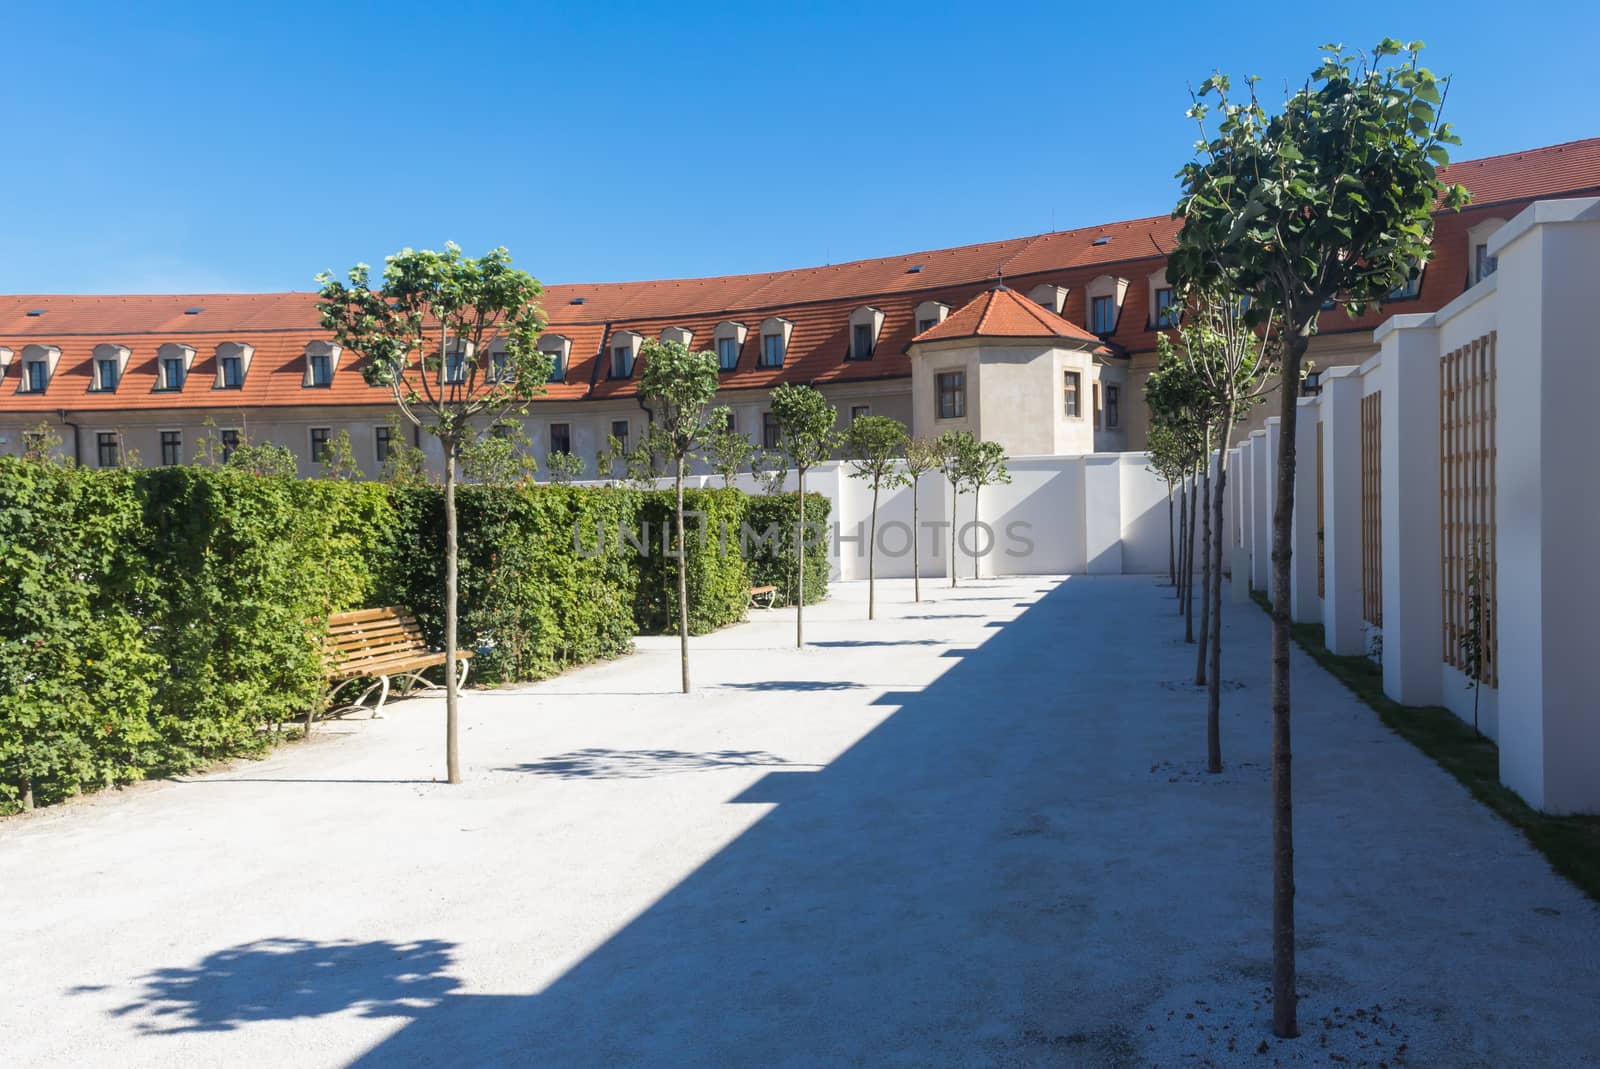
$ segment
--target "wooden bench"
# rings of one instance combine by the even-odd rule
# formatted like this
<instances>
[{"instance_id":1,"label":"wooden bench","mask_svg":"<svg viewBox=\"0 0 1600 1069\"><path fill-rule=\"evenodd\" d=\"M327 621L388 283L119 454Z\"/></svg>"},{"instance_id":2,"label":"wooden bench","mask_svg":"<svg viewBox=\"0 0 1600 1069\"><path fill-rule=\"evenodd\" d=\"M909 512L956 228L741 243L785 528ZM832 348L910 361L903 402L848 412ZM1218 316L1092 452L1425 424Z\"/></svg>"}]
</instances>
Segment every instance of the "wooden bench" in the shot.
<instances>
[{"instance_id":1,"label":"wooden bench","mask_svg":"<svg viewBox=\"0 0 1600 1069\"><path fill-rule=\"evenodd\" d=\"M749 593L749 601L750 607L762 607L770 610L778 596L778 587L770 585L753 586Z\"/></svg>"},{"instance_id":2,"label":"wooden bench","mask_svg":"<svg viewBox=\"0 0 1600 1069\"><path fill-rule=\"evenodd\" d=\"M433 690L441 689L421 675L426 669L446 664L445 652L430 650L415 619L397 607L384 607L336 613L329 617L325 648L329 680L333 687L328 698L332 711L341 712L365 708L367 698L378 691L377 703L370 708L372 717L379 716L390 692L392 679L397 679L401 696L409 695L414 687ZM334 697L346 687L364 680L375 680L354 701L335 706ZM465 685L471 651L458 649L459 685Z\"/></svg>"}]
</instances>

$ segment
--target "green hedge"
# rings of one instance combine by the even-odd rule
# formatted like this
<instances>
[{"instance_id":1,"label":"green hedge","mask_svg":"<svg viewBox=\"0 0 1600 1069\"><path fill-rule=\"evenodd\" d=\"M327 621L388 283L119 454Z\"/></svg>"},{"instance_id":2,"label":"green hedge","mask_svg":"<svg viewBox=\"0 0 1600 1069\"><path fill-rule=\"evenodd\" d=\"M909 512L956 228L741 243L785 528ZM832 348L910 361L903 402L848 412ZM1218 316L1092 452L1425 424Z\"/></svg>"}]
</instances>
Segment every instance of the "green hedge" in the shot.
<instances>
[{"instance_id":1,"label":"green hedge","mask_svg":"<svg viewBox=\"0 0 1600 1069\"><path fill-rule=\"evenodd\" d=\"M747 566L751 584L777 586L786 602L792 604L796 595L796 585L794 544L797 494L786 493L748 498L744 523L753 536L746 539ZM830 512L830 501L821 495L809 492L806 496L806 522L811 532L805 554L805 604L815 603L826 599L829 570L825 532Z\"/></svg>"},{"instance_id":2,"label":"green hedge","mask_svg":"<svg viewBox=\"0 0 1600 1069\"><path fill-rule=\"evenodd\" d=\"M429 638L442 645L443 502L440 488L263 477L235 469L168 468L136 473L43 466L0 457L0 813L18 809L26 791L41 805L84 790L190 769L219 758L261 752L283 724L318 706L325 692L317 642L328 612L390 603L413 609ZM676 557L662 553L661 531L671 529L672 492L593 487L459 488L461 645L479 649L473 674L484 683L530 680L628 651L635 633L673 630L676 619ZM705 514L705 537L689 537L690 623L703 634L742 618L750 585L773 583L792 593L794 495L752 498L731 490L687 491L686 505ZM826 596L825 546L807 552L807 601ZM771 545L748 542L749 561L740 554L741 526L761 531L774 522L784 534ZM819 527L827 520L827 499L811 495L808 520ZM648 552L639 555L618 531L649 532Z\"/></svg>"}]
</instances>

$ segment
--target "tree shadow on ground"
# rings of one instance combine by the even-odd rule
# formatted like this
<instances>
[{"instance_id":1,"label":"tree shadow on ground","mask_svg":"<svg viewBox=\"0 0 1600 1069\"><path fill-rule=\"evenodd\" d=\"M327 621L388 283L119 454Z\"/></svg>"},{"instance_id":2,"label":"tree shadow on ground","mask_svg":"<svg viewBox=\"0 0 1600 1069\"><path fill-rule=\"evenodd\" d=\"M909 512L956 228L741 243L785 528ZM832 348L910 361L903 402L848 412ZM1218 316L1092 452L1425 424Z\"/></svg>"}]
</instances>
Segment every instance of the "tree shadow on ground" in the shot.
<instances>
[{"instance_id":1,"label":"tree shadow on ground","mask_svg":"<svg viewBox=\"0 0 1600 1069\"><path fill-rule=\"evenodd\" d=\"M942 644L940 639L908 639L906 640L844 640L812 641L808 645L823 648L895 647L906 646L934 646Z\"/></svg>"},{"instance_id":2,"label":"tree shadow on ground","mask_svg":"<svg viewBox=\"0 0 1600 1069\"><path fill-rule=\"evenodd\" d=\"M194 966L160 969L140 978L144 988L135 999L110 1011L115 1016L136 1018L138 1031L155 1034L232 1030L257 1021L311 1019L355 1009L367 1017L413 1017L438 1004L458 989L460 982L448 975L454 944L438 940L356 942L277 938L256 941L213 953ZM72 994L92 993L104 988L87 986L71 989Z\"/></svg>"},{"instance_id":3,"label":"tree shadow on ground","mask_svg":"<svg viewBox=\"0 0 1600 1069\"><path fill-rule=\"evenodd\" d=\"M565 779L623 779L644 778L688 772L766 766L809 767L793 765L786 759L766 751L754 750L725 750L697 753L673 750L620 750L589 748L549 757L542 760L499 768L495 771L519 772Z\"/></svg>"},{"instance_id":4,"label":"tree shadow on ground","mask_svg":"<svg viewBox=\"0 0 1600 1069\"><path fill-rule=\"evenodd\" d=\"M866 685L858 682L837 680L764 680L751 682L727 683L715 685L720 689L732 689L764 692L773 691L817 692L863 689Z\"/></svg>"}]
</instances>

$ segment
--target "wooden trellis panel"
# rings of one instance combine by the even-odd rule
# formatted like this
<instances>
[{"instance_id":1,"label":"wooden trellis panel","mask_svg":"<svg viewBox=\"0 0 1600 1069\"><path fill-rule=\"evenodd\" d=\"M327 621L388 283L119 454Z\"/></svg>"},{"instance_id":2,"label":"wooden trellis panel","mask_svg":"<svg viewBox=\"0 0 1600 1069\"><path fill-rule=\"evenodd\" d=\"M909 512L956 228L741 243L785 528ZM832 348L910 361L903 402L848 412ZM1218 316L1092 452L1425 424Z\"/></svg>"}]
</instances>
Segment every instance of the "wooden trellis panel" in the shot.
<instances>
[{"instance_id":1,"label":"wooden trellis panel","mask_svg":"<svg viewBox=\"0 0 1600 1069\"><path fill-rule=\"evenodd\" d=\"M1361 431L1360 469L1361 485L1362 608L1364 620L1379 628L1383 623L1382 551L1381 478L1381 390L1362 398L1360 411Z\"/></svg>"},{"instance_id":2,"label":"wooden trellis panel","mask_svg":"<svg viewBox=\"0 0 1600 1069\"><path fill-rule=\"evenodd\" d=\"M1496 460L1495 417L1496 335L1492 332L1442 357L1440 441L1441 471L1442 660L1465 671L1468 663L1460 643L1474 626L1472 607L1474 571L1476 565L1479 610L1476 622L1482 659L1482 683L1497 686L1495 475Z\"/></svg>"},{"instance_id":3,"label":"wooden trellis panel","mask_svg":"<svg viewBox=\"0 0 1600 1069\"><path fill-rule=\"evenodd\" d=\"M1316 425L1316 478L1315 483L1316 493L1317 593L1319 598L1325 597L1325 566L1324 543L1325 521L1324 456L1324 423L1319 419Z\"/></svg>"}]
</instances>

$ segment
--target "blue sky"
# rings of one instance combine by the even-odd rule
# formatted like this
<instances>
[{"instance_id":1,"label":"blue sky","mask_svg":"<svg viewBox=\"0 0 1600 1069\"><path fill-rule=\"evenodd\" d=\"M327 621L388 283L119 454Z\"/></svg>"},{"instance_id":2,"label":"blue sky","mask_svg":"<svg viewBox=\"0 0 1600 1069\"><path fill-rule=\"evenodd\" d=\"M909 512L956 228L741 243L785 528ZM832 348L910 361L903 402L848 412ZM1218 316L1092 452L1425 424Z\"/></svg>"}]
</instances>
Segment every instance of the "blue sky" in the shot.
<instances>
[{"instance_id":1,"label":"blue sky","mask_svg":"<svg viewBox=\"0 0 1600 1069\"><path fill-rule=\"evenodd\" d=\"M1216 68L1260 75L1271 97L1313 67L1319 42L1423 38L1434 71L1456 75L1446 110L1463 137L1462 159L1600 134L1595 108L1600 19L1589 5L1372 5L1231 5L1209 23L1202 7L1163 4L1013 5L761 4L742 9L649 4L128 4L8 4L9 70L0 87L0 113L11 147L0 180L0 292L185 292L313 289L316 272L452 239L473 254L504 243L521 265L550 283L676 277L803 266L995 239L1166 212L1194 137L1184 88Z\"/></svg>"}]
</instances>

